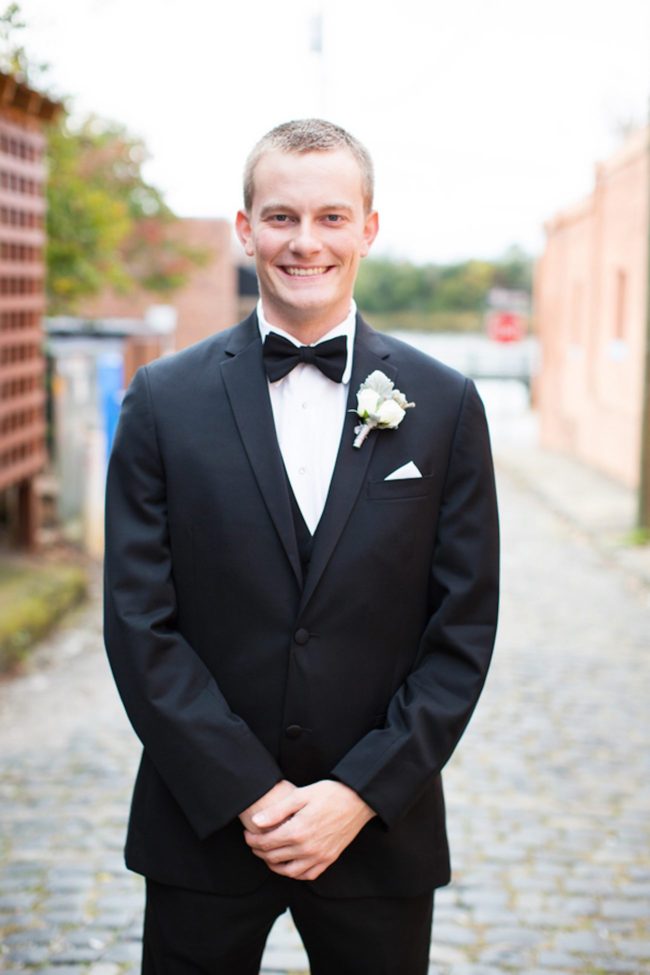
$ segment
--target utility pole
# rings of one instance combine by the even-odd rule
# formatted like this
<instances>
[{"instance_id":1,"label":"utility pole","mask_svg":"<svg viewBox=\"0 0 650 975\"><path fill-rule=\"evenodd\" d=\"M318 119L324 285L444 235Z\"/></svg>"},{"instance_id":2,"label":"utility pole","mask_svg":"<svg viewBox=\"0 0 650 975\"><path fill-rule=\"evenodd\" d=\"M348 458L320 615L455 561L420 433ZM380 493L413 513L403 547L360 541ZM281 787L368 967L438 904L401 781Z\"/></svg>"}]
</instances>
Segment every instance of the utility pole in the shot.
<instances>
[{"instance_id":1,"label":"utility pole","mask_svg":"<svg viewBox=\"0 0 650 975\"><path fill-rule=\"evenodd\" d=\"M642 392L640 470L637 527L641 533L650 533L650 98L648 108L648 123L646 135L647 181L647 257L646 280L646 306L644 370Z\"/></svg>"}]
</instances>

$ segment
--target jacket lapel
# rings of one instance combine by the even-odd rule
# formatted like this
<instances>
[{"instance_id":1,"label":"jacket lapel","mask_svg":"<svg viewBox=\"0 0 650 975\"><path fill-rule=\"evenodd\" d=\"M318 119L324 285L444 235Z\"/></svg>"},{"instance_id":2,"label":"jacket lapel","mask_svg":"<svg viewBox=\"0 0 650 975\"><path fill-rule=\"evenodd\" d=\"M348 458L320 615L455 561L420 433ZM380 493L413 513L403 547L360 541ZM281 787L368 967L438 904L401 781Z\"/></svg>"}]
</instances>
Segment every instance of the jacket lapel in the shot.
<instances>
[{"instance_id":1,"label":"jacket lapel","mask_svg":"<svg viewBox=\"0 0 650 975\"><path fill-rule=\"evenodd\" d=\"M303 590L300 612L305 608L319 581L335 548L366 478L366 474L374 449L378 433L374 430L359 449L353 448L354 428L358 422L357 413L350 412L356 409L356 394L359 387L369 374L379 369L395 382L398 369L388 362L389 350L381 335L370 328L361 317L357 316L353 366L349 390L346 415L336 462L325 507L315 535L312 555Z\"/></svg>"},{"instance_id":2,"label":"jacket lapel","mask_svg":"<svg viewBox=\"0 0 650 975\"><path fill-rule=\"evenodd\" d=\"M299 584L302 584L302 573L291 509L286 475L276 436L274 420L262 358L262 347L256 318L254 314L233 330L226 352L228 358L221 363L222 377L241 438L263 498Z\"/></svg>"}]
</instances>

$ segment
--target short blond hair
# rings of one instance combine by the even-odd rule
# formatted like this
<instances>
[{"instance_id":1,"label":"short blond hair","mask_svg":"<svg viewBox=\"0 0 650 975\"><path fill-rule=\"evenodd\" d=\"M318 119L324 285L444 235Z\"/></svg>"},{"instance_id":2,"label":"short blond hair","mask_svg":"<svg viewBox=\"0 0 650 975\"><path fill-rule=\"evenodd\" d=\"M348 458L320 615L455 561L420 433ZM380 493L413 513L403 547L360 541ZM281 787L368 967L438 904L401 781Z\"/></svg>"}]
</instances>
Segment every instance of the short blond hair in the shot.
<instances>
[{"instance_id":1,"label":"short blond hair","mask_svg":"<svg viewBox=\"0 0 650 975\"><path fill-rule=\"evenodd\" d=\"M247 213L251 210L254 188L254 171L261 157L270 151L277 150L290 153L322 152L345 148L351 152L358 164L361 172L364 203L367 213L372 209L374 190L374 170L372 160L368 151L362 143L344 129L326 120L312 118L290 121L276 126L259 140L248 155L244 170L244 207Z\"/></svg>"}]
</instances>

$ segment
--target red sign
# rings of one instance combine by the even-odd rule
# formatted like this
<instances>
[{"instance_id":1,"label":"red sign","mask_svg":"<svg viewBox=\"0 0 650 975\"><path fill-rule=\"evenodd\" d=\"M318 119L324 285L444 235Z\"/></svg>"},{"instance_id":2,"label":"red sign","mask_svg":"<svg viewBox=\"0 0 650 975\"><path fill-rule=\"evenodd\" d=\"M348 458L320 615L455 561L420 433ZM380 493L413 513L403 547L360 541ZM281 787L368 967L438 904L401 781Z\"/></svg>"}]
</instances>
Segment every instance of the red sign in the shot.
<instances>
[{"instance_id":1,"label":"red sign","mask_svg":"<svg viewBox=\"0 0 650 975\"><path fill-rule=\"evenodd\" d=\"M526 326L525 318L521 315L513 312L497 311L493 311L488 314L487 319L487 331L489 338L495 341L503 343L507 343L519 341L525 336Z\"/></svg>"}]
</instances>

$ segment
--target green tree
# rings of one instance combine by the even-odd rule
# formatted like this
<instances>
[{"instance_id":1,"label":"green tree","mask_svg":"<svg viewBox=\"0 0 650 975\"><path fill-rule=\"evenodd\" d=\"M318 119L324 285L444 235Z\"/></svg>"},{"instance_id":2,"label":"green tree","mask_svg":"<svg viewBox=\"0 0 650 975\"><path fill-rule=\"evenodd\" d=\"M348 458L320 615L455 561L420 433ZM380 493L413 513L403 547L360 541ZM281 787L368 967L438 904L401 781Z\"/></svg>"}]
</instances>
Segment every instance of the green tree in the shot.
<instances>
[{"instance_id":1,"label":"green tree","mask_svg":"<svg viewBox=\"0 0 650 975\"><path fill-rule=\"evenodd\" d=\"M494 287L530 292L532 272L532 260L519 248L513 247L508 250L502 258L496 261L471 260L447 265L417 265L404 261L396 261L386 258L370 258L361 264L354 295L363 310L378 317L374 322L383 322L384 327L392 328L400 325L416 329L473 331L481 329L489 290Z\"/></svg>"},{"instance_id":2,"label":"green tree","mask_svg":"<svg viewBox=\"0 0 650 975\"><path fill-rule=\"evenodd\" d=\"M434 292L434 299L433 306L435 310L474 311L480 311L484 303L488 290L492 285L494 274L494 265L484 261L472 260L458 264L450 265L441 269L439 282Z\"/></svg>"},{"instance_id":3,"label":"green tree","mask_svg":"<svg viewBox=\"0 0 650 975\"><path fill-rule=\"evenodd\" d=\"M532 286L532 269L533 263L531 257L519 246L513 244L505 253L497 263L495 267L494 286L523 291L530 293Z\"/></svg>"},{"instance_id":4,"label":"green tree","mask_svg":"<svg viewBox=\"0 0 650 975\"><path fill-rule=\"evenodd\" d=\"M434 303L434 298L441 271L433 265L418 265L405 261L396 262L387 258L376 258L362 262L355 290L355 295L360 305L369 312L412 311L426 311L431 309Z\"/></svg>"},{"instance_id":5,"label":"green tree","mask_svg":"<svg viewBox=\"0 0 650 975\"><path fill-rule=\"evenodd\" d=\"M17 81L35 87L40 91L45 91L46 77L50 67L47 62L39 63L29 56L25 48L19 41L19 36L26 26L21 17L20 4L11 2L0 15L0 71L14 77Z\"/></svg>"},{"instance_id":6,"label":"green tree","mask_svg":"<svg viewBox=\"0 0 650 975\"><path fill-rule=\"evenodd\" d=\"M47 285L48 310L52 315L73 311L79 299L97 293L106 283L122 289L129 285L121 260L121 249L133 227L127 200L113 192L105 176L91 175L92 137L69 131L66 119L50 130L48 149L50 171L47 189Z\"/></svg>"},{"instance_id":7,"label":"green tree","mask_svg":"<svg viewBox=\"0 0 650 975\"><path fill-rule=\"evenodd\" d=\"M49 177L47 187L47 243L46 247L48 312L52 314L73 313L81 299L94 295L107 286L125 292L139 286L158 295L167 295L184 284L196 266L206 262L207 252L187 246L174 231L177 220L160 193L143 178L142 167L148 156L145 145L119 124L91 116L75 126L63 112L50 127L48 138ZM42 77L48 66L33 61L17 38L25 27L18 3L11 3L0 15L0 69L26 83L42 88Z\"/></svg>"},{"instance_id":8,"label":"green tree","mask_svg":"<svg viewBox=\"0 0 650 975\"><path fill-rule=\"evenodd\" d=\"M146 146L119 125L92 116L74 128L66 117L50 129L48 144L50 167L47 191L47 293L49 314L72 313L81 299L95 294L107 286L126 293L137 285L159 295L166 295L183 285L195 267L205 261L206 252L186 246L174 233L176 218L166 204L160 192L143 178L142 166L147 158Z\"/></svg>"},{"instance_id":9,"label":"green tree","mask_svg":"<svg viewBox=\"0 0 650 975\"><path fill-rule=\"evenodd\" d=\"M446 311L465 312L481 312L489 289L496 286L509 289L530 291L531 261L521 250L513 248L499 261L471 260L448 265L417 265L403 261L394 261L387 258L370 258L361 264L355 292L359 304L369 312L413 311L426 312Z\"/></svg>"}]
</instances>

